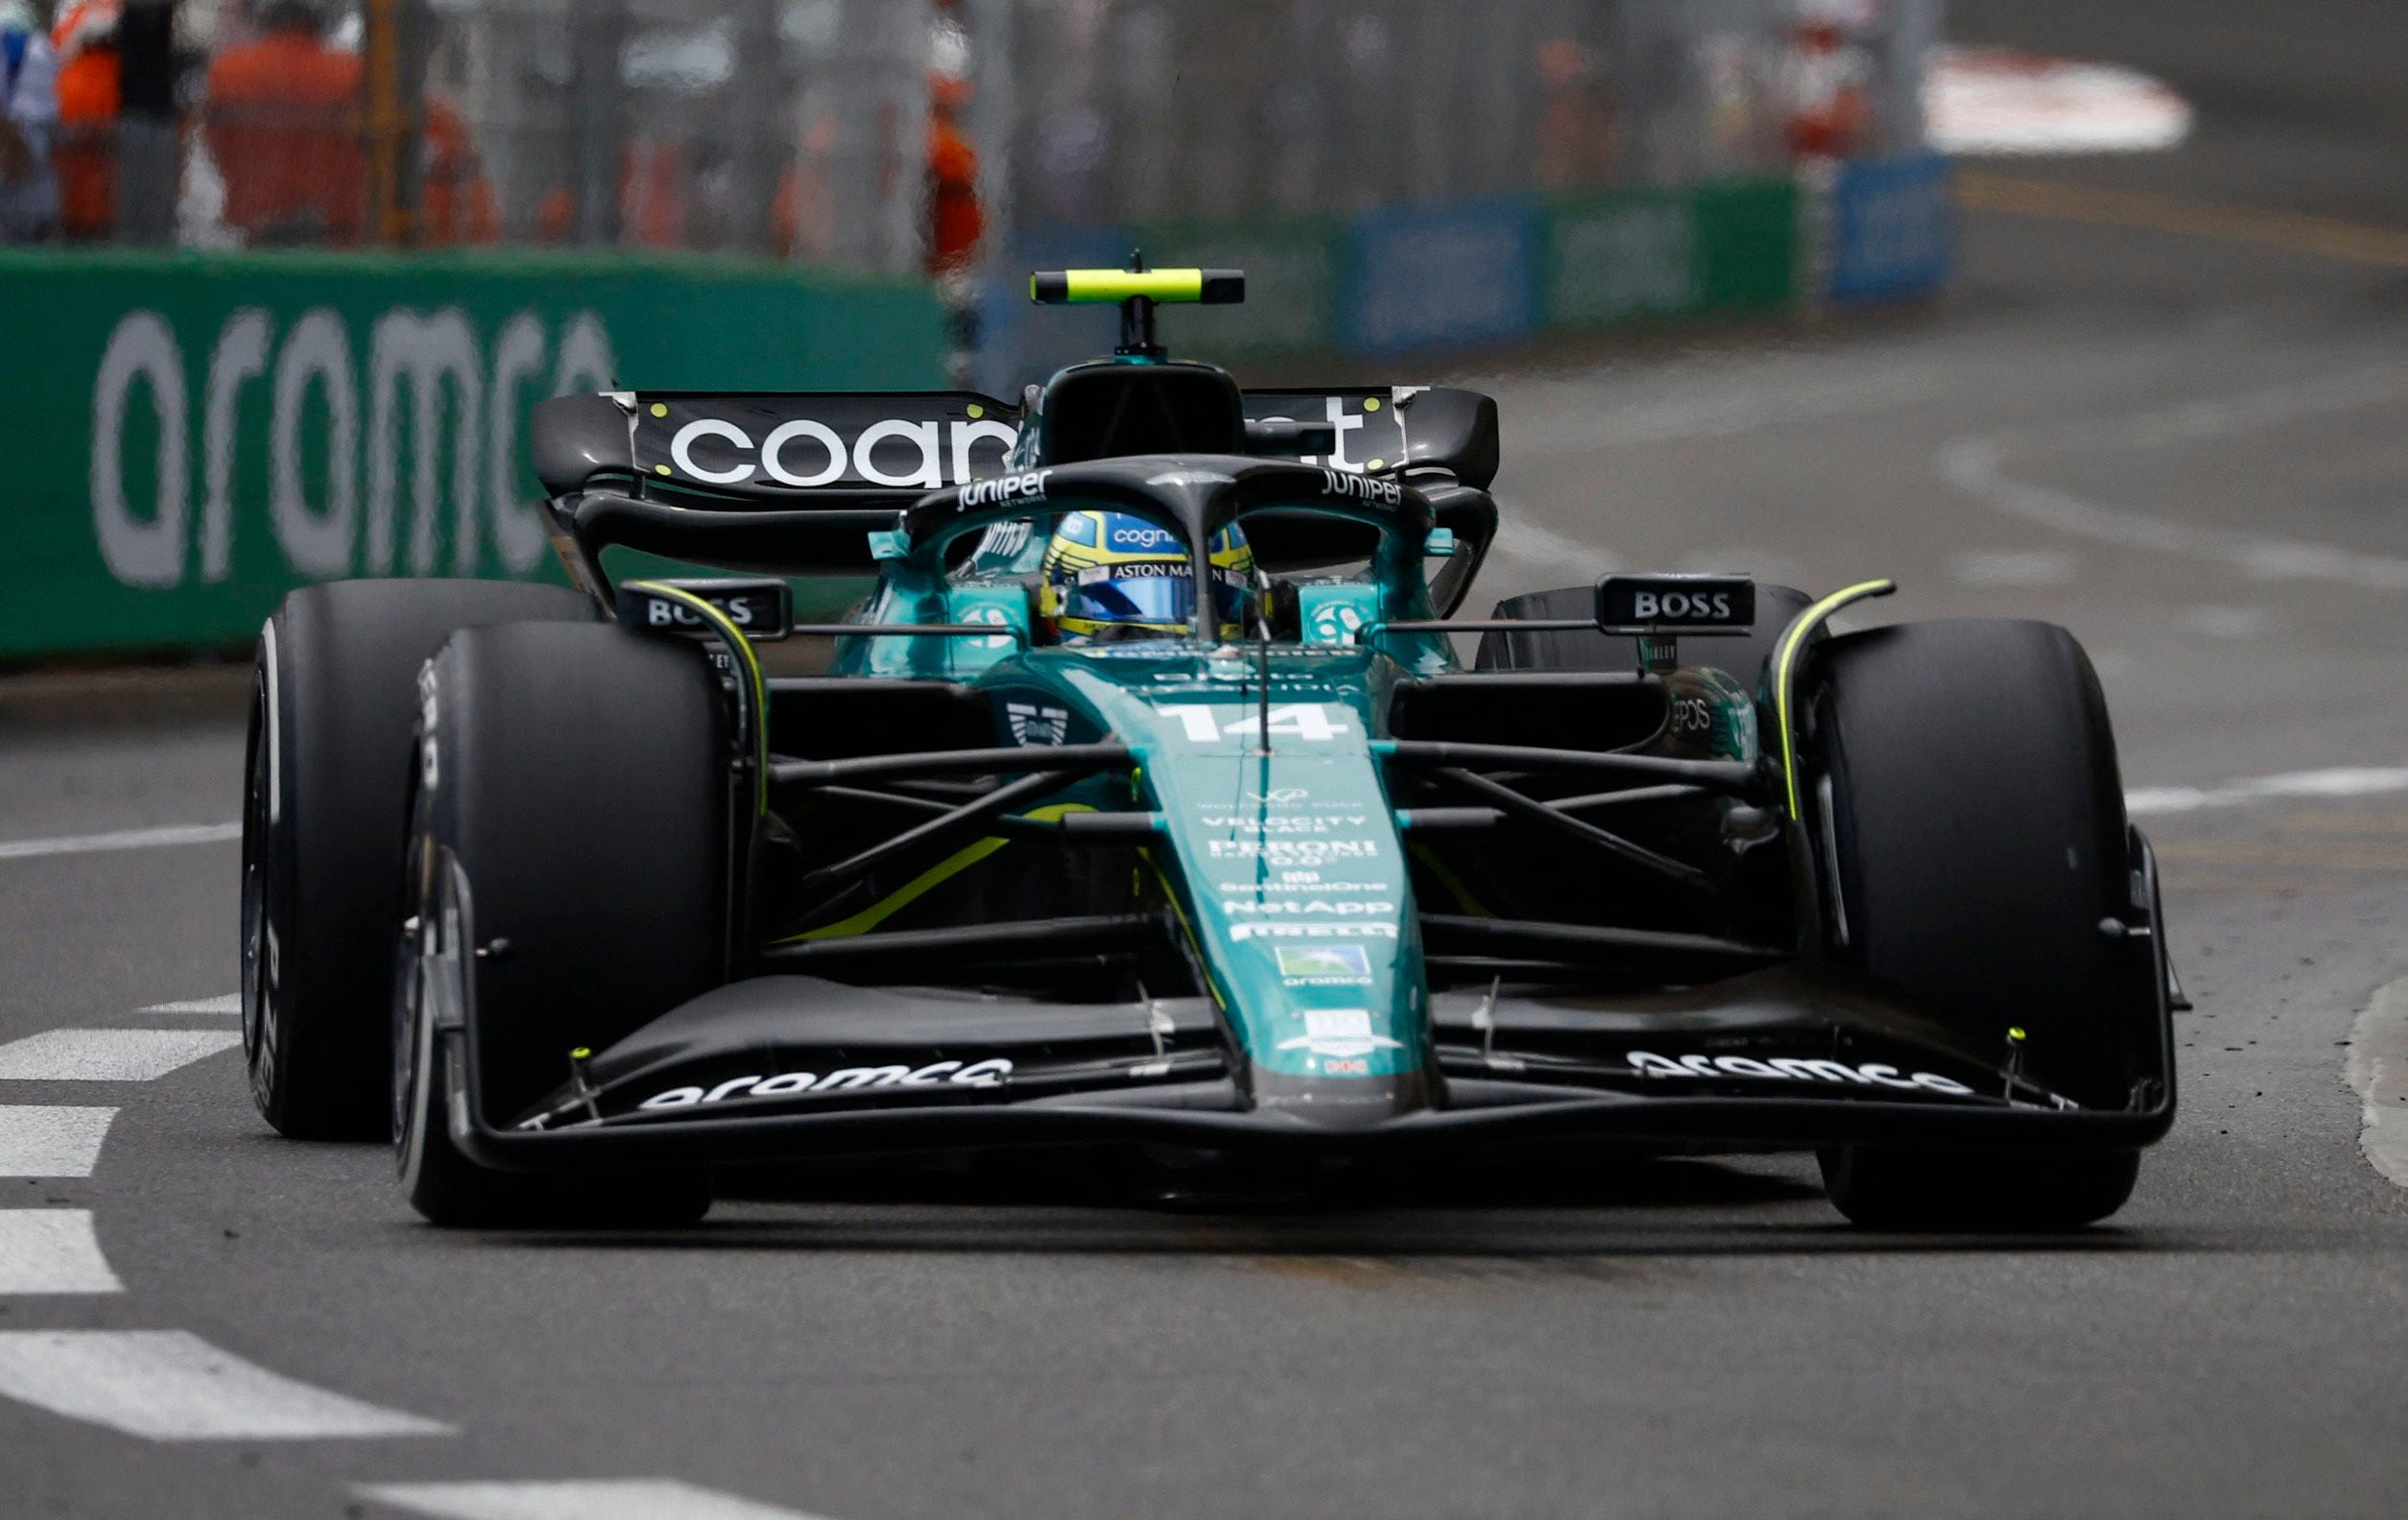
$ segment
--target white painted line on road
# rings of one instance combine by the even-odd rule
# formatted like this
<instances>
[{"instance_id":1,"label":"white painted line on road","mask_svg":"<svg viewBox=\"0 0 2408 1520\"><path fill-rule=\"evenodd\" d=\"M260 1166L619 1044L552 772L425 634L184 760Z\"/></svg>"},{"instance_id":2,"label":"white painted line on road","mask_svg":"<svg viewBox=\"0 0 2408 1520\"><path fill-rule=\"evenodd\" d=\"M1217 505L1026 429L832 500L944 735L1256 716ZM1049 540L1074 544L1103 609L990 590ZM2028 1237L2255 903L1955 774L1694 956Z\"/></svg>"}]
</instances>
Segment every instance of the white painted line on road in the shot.
<instances>
[{"instance_id":1,"label":"white painted line on road","mask_svg":"<svg viewBox=\"0 0 2408 1520\"><path fill-rule=\"evenodd\" d=\"M2340 768L2277 774L2235 781L2213 788L2142 788L2126 792L2127 813L2134 815L2165 815L2238 806L2268 800L2291 798L2333 798L2367 796L2408 790L2408 768Z\"/></svg>"},{"instance_id":2,"label":"white painted line on road","mask_svg":"<svg viewBox=\"0 0 2408 1520\"><path fill-rule=\"evenodd\" d=\"M240 840L242 829L240 822L230 823L165 826L90 835L0 842L0 860L78 854L219 843Z\"/></svg>"},{"instance_id":3,"label":"white painted line on road","mask_svg":"<svg viewBox=\"0 0 2408 1520\"><path fill-rule=\"evenodd\" d=\"M131 1029L60 1029L42 1032L0 1046L0 1081L140 1081L157 1079L189 1063L239 1045L243 1036L236 1031L211 1029L173 1030Z\"/></svg>"},{"instance_id":4,"label":"white painted line on road","mask_svg":"<svg viewBox=\"0 0 2408 1520\"><path fill-rule=\"evenodd\" d=\"M2203 605L2183 607L2174 612L2172 622L2176 628L2206 637L2229 640L2244 640L2261 637L2273 629L2274 619L2266 609L2257 606Z\"/></svg>"},{"instance_id":5,"label":"white painted line on road","mask_svg":"<svg viewBox=\"0 0 2408 1520\"><path fill-rule=\"evenodd\" d=\"M2381 987L2353 1022L2347 1072L2348 1081L2362 1100L2362 1151L2373 1168L2396 1185L2408 1189L2408 978Z\"/></svg>"},{"instance_id":6,"label":"white painted line on road","mask_svg":"<svg viewBox=\"0 0 2408 1520\"><path fill-rule=\"evenodd\" d=\"M2209 561L2255 579L2326 581L2378 590L2408 590L2408 559L2333 544L2273 538L2205 523L2168 518L2095 503L2009 474L2007 460L2102 448L2166 446L2200 439L2229 439L2235 433L2326 413L2381 404L2408 390L2408 367L2393 364L2311 378L2237 395L2203 398L2140 414L2091 419L2040 432L1960 439L1943 446L1936 463L1944 481L1969 498L2019 519L2110 544Z\"/></svg>"},{"instance_id":7,"label":"white painted line on road","mask_svg":"<svg viewBox=\"0 0 2408 1520\"><path fill-rule=\"evenodd\" d=\"M1743 546L1683 551L1674 557L1672 567L1677 572L1692 574L1746 574L1760 583L1800 584L1805 578L1803 566L1798 558L1773 551Z\"/></svg>"},{"instance_id":8,"label":"white painted line on road","mask_svg":"<svg viewBox=\"0 0 2408 1520\"><path fill-rule=\"evenodd\" d=\"M367 1500L443 1520L815 1520L803 1512L764 1504L666 1479L356 1484L354 1491Z\"/></svg>"},{"instance_id":9,"label":"white painted line on road","mask_svg":"<svg viewBox=\"0 0 2408 1520\"><path fill-rule=\"evenodd\" d=\"M185 1331L0 1331L0 1394L60 1415L155 1440L354 1438L454 1434L451 1426L370 1405L277 1375L221 1350Z\"/></svg>"},{"instance_id":10,"label":"white painted line on road","mask_svg":"<svg viewBox=\"0 0 2408 1520\"><path fill-rule=\"evenodd\" d=\"M211 998L167 1002L146 1006L139 1010L144 1013L240 1015L241 1009L241 994L228 993Z\"/></svg>"},{"instance_id":11,"label":"white painted line on road","mask_svg":"<svg viewBox=\"0 0 2408 1520\"><path fill-rule=\"evenodd\" d=\"M115 1294L124 1288L101 1252L89 1210L42 1208L38 1209L0 1209L0 1294Z\"/></svg>"},{"instance_id":12,"label":"white painted line on road","mask_svg":"<svg viewBox=\"0 0 2408 1520\"><path fill-rule=\"evenodd\" d=\"M1497 532L1495 551L1528 563L1560 567L1572 576L1595 576L1620 567L1614 556L1595 544L1577 539L1522 519L1507 521Z\"/></svg>"},{"instance_id":13,"label":"white painted line on road","mask_svg":"<svg viewBox=\"0 0 2408 1520\"><path fill-rule=\"evenodd\" d=\"M1519 465L1577 459L1605 460L1613 449L1646 444L1722 439L1767 427L1824 421L1854 415L1892 410L1930 396L1956 372L1936 367L1905 368L1894 364L1834 384L1825 359L1810 368L1799 366L1750 367L1760 377L1732 383L1713 374L1684 378L1681 393L1670 400L1657 395L1631 404L1599 403L1596 371L1514 402L1510 457Z\"/></svg>"},{"instance_id":14,"label":"white painted line on road","mask_svg":"<svg viewBox=\"0 0 2408 1520\"><path fill-rule=\"evenodd\" d=\"M106 1106L0 1104L0 1177L84 1177L92 1173L117 1108Z\"/></svg>"},{"instance_id":15,"label":"white painted line on road","mask_svg":"<svg viewBox=\"0 0 2408 1520\"><path fill-rule=\"evenodd\" d=\"M2030 587L2062 585L2075 580L2082 561L2073 554L2049 551L1967 551L1951 557L1950 576L1960 583L1971 585Z\"/></svg>"}]
</instances>

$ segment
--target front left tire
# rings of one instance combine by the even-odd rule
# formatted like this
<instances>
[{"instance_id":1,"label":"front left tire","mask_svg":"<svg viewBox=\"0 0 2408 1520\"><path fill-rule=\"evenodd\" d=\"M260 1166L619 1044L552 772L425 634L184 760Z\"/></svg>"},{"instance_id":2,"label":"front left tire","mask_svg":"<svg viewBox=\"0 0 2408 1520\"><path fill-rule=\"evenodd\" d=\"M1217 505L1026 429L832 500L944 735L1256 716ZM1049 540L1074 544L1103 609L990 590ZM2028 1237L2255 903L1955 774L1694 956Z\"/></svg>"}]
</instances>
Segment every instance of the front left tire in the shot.
<instances>
[{"instance_id":1,"label":"front left tire","mask_svg":"<svg viewBox=\"0 0 2408 1520\"><path fill-rule=\"evenodd\" d=\"M465 630L449 641L423 673L406 866L417 933L397 970L391 1040L393 1132L400 1181L413 1206L438 1225L673 1224L697 1220L709 1206L708 1177L698 1171L584 1176L506 1174L478 1165L452 1141L449 1107L467 1078L454 1067L474 1021L477 1102L490 1124L507 1127L572 1078L574 1050L599 1051L725 980L727 963L732 798L727 706L717 676L696 644L602 626L521 625Z\"/></svg>"}]
</instances>

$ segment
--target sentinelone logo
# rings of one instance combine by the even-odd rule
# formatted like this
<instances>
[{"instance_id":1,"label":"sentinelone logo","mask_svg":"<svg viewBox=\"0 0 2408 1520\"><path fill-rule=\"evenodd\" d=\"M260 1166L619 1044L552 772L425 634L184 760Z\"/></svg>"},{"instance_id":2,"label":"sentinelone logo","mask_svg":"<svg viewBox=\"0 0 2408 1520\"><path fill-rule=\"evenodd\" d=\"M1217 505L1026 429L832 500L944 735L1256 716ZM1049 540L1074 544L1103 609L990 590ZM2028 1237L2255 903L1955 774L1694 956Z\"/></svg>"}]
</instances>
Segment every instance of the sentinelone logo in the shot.
<instances>
[{"instance_id":1,"label":"sentinelone logo","mask_svg":"<svg viewBox=\"0 0 2408 1520\"><path fill-rule=\"evenodd\" d=\"M524 573L540 561L547 542L538 510L527 502L516 440L526 409L544 396L608 388L616 368L609 335L597 313L578 310L558 322L532 309L513 315L488 344L460 309L390 308L366 322L365 344L334 307L314 306L285 325L260 306L235 310L216 332L204 373L189 368L184 335L156 310L132 310L117 321L93 380L90 487L95 537L107 569L125 585L165 589L183 584L193 569L198 494L198 580L221 582L230 574L238 469L265 451L269 523L289 568L301 575L474 573L489 531L502 568ZM155 499L130 501L125 457L129 417L141 407L152 410L156 440ZM237 431L249 387L268 388L267 437ZM411 492L407 554L399 543L402 419L407 416ZM449 566L440 563L437 529L447 497L451 519ZM327 462L322 483L305 479L305 457ZM194 401L199 400L202 442L197 461L191 446Z\"/></svg>"}]
</instances>

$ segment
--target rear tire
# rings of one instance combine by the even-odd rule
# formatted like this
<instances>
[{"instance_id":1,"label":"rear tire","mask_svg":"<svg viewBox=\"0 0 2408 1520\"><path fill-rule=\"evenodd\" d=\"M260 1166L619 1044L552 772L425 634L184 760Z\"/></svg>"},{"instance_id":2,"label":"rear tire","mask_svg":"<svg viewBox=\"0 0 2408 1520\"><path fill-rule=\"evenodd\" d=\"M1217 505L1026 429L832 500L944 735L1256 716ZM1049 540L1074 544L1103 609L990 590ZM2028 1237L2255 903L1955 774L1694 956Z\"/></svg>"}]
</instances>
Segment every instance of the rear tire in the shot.
<instances>
[{"instance_id":1,"label":"rear tire","mask_svg":"<svg viewBox=\"0 0 2408 1520\"><path fill-rule=\"evenodd\" d=\"M2101 920L2132 916L2129 837L2111 731L2096 677L2079 644L2062 628L2028 621L1967 620L1888 627L1830 639L1821 653L1802 804L1823 851L1824 938L1834 962L1858 966L1933 1014L1967 1050L2006 1055L2014 1040L2030 1080L2090 1109L2128 1108L2148 1071L2158 1011L2152 941L2103 934ZM2063 1228L2105 1218L2131 1193L2137 1151L1973 1151L1842 1147L1823 1157L1832 1202L1854 1223L1895 1228Z\"/></svg>"},{"instance_id":2,"label":"rear tire","mask_svg":"<svg viewBox=\"0 0 2408 1520\"><path fill-rule=\"evenodd\" d=\"M416 673L461 628L513 621L590 622L597 614L589 599L561 587L481 581L381 580L329 582L288 595L263 631L255 671L248 758L243 848L242 1005L246 1060L254 1102L274 1130L298 1139L371 1139L386 1134L385 1051L404 827L404 777L417 713Z\"/></svg>"},{"instance_id":3,"label":"rear tire","mask_svg":"<svg viewBox=\"0 0 2408 1520\"><path fill-rule=\"evenodd\" d=\"M690 1223L709 1206L707 1176L698 1172L584 1178L502 1174L477 1165L453 1146L444 1109L459 1035L439 1033L436 1013L455 1009L476 1027L480 1106L489 1123L506 1128L571 1078L571 1049L600 1050L721 982L725 967L730 791L725 703L717 677L696 645L601 627L527 624L463 631L427 666L408 857L420 948L399 970L393 1026L393 1134L404 1190L419 1212L438 1224L588 1223L653 1225Z\"/></svg>"}]
</instances>

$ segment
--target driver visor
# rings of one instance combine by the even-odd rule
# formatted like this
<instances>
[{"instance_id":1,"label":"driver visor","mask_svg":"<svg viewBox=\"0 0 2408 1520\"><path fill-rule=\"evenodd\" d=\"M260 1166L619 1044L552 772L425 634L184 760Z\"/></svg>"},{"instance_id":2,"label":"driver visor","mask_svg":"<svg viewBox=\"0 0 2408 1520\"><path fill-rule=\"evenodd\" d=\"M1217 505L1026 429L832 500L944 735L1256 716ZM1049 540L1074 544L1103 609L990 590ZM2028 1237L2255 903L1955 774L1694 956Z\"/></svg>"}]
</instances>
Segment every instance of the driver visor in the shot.
<instances>
[{"instance_id":1,"label":"driver visor","mask_svg":"<svg viewBox=\"0 0 2408 1520\"><path fill-rule=\"evenodd\" d=\"M1107 623L1139 623L1163 626L1185 625L1191 621L1194 606L1192 568L1182 561L1149 561L1100 566L1080 570L1061 614L1067 619ZM1238 623L1244 589L1243 582L1231 574L1216 573L1214 590L1217 624Z\"/></svg>"}]
</instances>

